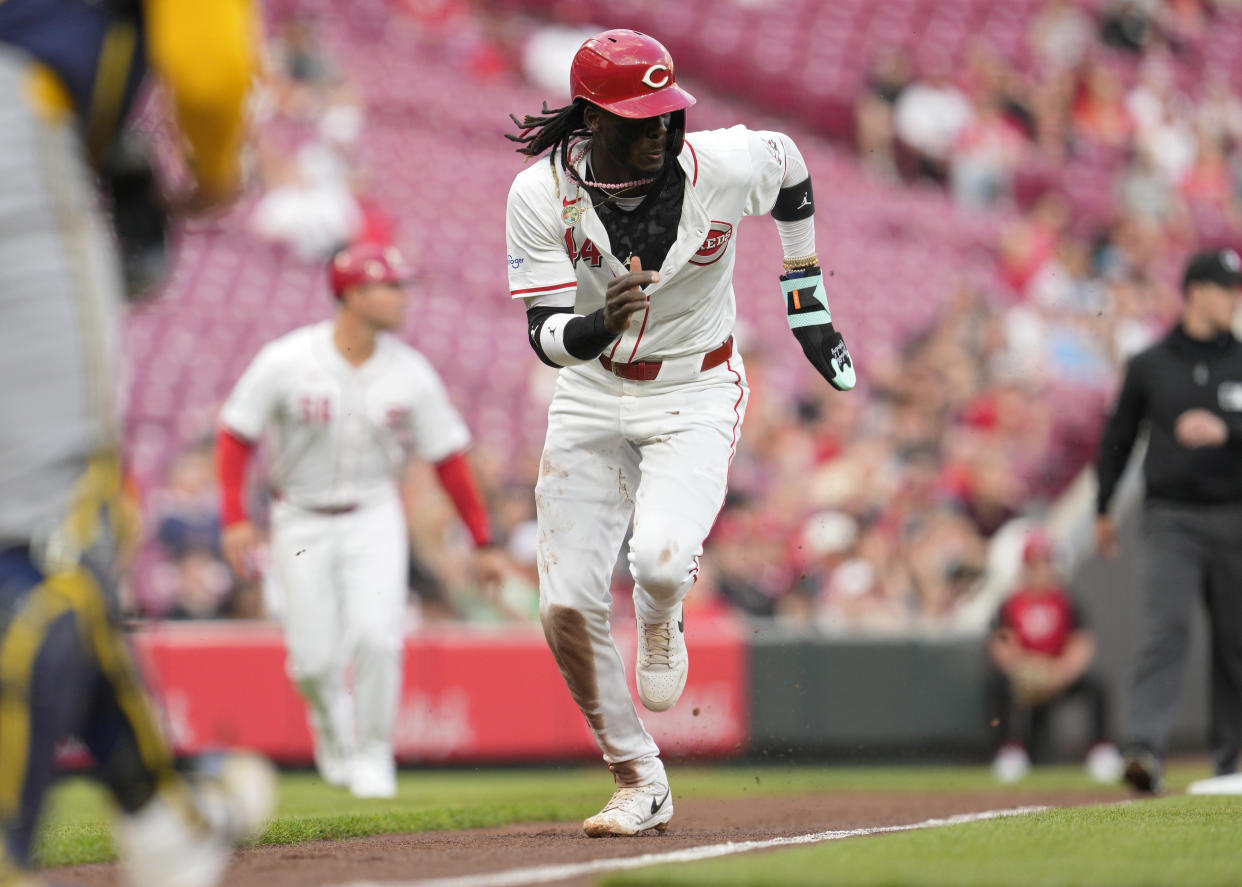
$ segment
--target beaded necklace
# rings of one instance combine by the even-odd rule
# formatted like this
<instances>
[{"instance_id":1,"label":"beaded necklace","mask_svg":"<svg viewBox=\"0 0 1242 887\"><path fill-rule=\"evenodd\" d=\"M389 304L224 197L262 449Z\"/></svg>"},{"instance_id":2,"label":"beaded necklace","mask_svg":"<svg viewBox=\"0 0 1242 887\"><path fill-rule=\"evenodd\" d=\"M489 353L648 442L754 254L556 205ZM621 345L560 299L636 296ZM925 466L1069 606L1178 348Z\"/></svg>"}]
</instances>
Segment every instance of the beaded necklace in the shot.
<instances>
[{"instance_id":1,"label":"beaded necklace","mask_svg":"<svg viewBox=\"0 0 1242 887\"><path fill-rule=\"evenodd\" d=\"M625 190L654 183L658 177L652 177L619 183L602 183L575 176L580 185L606 191L615 191L598 203L590 203L590 208L596 209L619 196ZM563 202L562 216L564 223L571 226L576 224L585 210L577 204L584 198L580 197L568 203ZM570 166L575 167L583 161L590 144L590 140L584 140L571 147L570 156ZM561 198L560 179L554 167L553 172L557 196Z\"/></svg>"},{"instance_id":2,"label":"beaded necklace","mask_svg":"<svg viewBox=\"0 0 1242 887\"><path fill-rule=\"evenodd\" d=\"M582 179L582 184L603 190L624 190L633 187L651 184L656 180L655 177L650 177L627 182L615 183L602 183L586 179Z\"/></svg>"},{"instance_id":3,"label":"beaded necklace","mask_svg":"<svg viewBox=\"0 0 1242 887\"><path fill-rule=\"evenodd\" d=\"M586 179L579 180L584 185L602 190L614 190L618 191L650 184L656 181L656 176L631 181L618 183L603 183ZM583 160L590 143L584 140L574 147L579 149L576 156L571 156L571 163L575 166Z\"/></svg>"}]
</instances>

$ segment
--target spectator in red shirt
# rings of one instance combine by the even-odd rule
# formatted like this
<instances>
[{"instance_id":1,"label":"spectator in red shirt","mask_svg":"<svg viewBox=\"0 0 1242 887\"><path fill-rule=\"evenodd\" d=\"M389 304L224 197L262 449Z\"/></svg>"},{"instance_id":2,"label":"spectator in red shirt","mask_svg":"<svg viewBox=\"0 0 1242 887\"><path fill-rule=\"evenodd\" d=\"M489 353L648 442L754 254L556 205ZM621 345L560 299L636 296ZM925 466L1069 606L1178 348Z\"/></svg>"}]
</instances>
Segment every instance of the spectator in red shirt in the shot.
<instances>
[{"instance_id":1,"label":"spectator in red shirt","mask_svg":"<svg viewBox=\"0 0 1242 887\"><path fill-rule=\"evenodd\" d=\"M1083 71L1070 111L1072 128L1076 136L1085 141L1107 148L1121 149L1133 135L1131 122L1125 108L1123 85L1117 74L1102 62L1090 60Z\"/></svg>"},{"instance_id":2,"label":"spectator in red shirt","mask_svg":"<svg viewBox=\"0 0 1242 887\"><path fill-rule=\"evenodd\" d=\"M1062 702L1082 698L1089 706L1093 742L1085 764L1092 777L1104 783L1119 780L1123 763L1117 748L1109 741L1107 688L1088 671L1095 654L1095 641L1055 567L1050 537L1038 530L1030 533L1023 550L1023 567L1017 588L1000 608L986 646L993 666L988 688L988 715L1002 742L992 766L997 778L1010 783L1023 777L1029 769L1032 757L1038 762L1050 758L1052 711Z\"/></svg>"}]
</instances>

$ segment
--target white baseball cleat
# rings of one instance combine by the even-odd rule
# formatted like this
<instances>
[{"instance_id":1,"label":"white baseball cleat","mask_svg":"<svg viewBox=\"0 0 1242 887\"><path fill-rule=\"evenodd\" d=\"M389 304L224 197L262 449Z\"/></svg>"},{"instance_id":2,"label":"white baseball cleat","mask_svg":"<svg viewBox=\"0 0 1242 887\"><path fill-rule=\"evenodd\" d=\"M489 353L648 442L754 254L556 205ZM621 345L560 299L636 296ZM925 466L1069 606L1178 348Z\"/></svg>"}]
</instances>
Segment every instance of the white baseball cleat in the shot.
<instances>
[{"instance_id":1,"label":"white baseball cleat","mask_svg":"<svg viewBox=\"0 0 1242 887\"><path fill-rule=\"evenodd\" d=\"M326 784L336 787L348 788L351 784L352 766L352 760L350 756L333 753L317 744L314 753L314 760L316 768L322 779Z\"/></svg>"},{"instance_id":2,"label":"white baseball cleat","mask_svg":"<svg viewBox=\"0 0 1242 887\"><path fill-rule=\"evenodd\" d=\"M1010 742L1003 745L994 759L992 765L992 771L995 778L1002 783L1013 783L1021 780L1030 772L1031 762L1027 751L1020 743Z\"/></svg>"},{"instance_id":3,"label":"white baseball cleat","mask_svg":"<svg viewBox=\"0 0 1242 887\"><path fill-rule=\"evenodd\" d=\"M1125 762L1120 752L1114 744L1106 742L1101 742L1092 746L1085 759L1085 768L1092 779L1097 782L1108 784L1116 783L1121 779L1125 769Z\"/></svg>"},{"instance_id":4,"label":"white baseball cleat","mask_svg":"<svg viewBox=\"0 0 1242 887\"><path fill-rule=\"evenodd\" d=\"M126 883L130 887L217 887L229 862L234 844L258 837L276 804L276 782L273 769L267 761L255 755L239 753L213 757L186 779L161 787L149 802L134 814L119 817L115 831Z\"/></svg>"},{"instance_id":5,"label":"white baseball cleat","mask_svg":"<svg viewBox=\"0 0 1242 887\"><path fill-rule=\"evenodd\" d=\"M350 791L356 798L371 799L389 799L395 797L397 792L395 762L390 751L357 752L353 759L349 784Z\"/></svg>"},{"instance_id":6,"label":"white baseball cleat","mask_svg":"<svg viewBox=\"0 0 1242 887\"><path fill-rule=\"evenodd\" d=\"M583 821L583 830L590 837L615 836L632 836L652 828L664 831L674 812L670 787L664 783L654 783L644 786L618 788L603 811Z\"/></svg>"},{"instance_id":7,"label":"white baseball cleat","mask_svg":"<svg viewBox=\"0 0 1242 887\"><path fill-rule=\"evenodd\" d=\"M660 712L670 709L679 699L684 689L688 674L688 652L685 644L683 611L679 605L676 613L664 622L649 623L637 618L638 640L636 668L636 681L639 698L648 710Z\"/></svg>"}]
</instances>

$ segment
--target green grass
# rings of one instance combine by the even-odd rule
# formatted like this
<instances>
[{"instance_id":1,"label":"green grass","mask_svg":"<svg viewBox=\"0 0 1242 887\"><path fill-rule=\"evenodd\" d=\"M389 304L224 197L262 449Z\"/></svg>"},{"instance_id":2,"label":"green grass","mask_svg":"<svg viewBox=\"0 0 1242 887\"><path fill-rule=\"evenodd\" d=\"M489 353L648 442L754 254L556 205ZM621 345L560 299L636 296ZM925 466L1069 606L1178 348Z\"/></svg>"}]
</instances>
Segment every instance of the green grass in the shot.
<instances>
[{"instance_id":1,"label":"green grass","mask_svg":"<svg viewBox=\"0 0 1242 887\"><path fill-rule=\"evenodd\" d=\"M386 801L359 801L342 790L329 788L311 772L284 773L280 778L280 806L258 843L290 844L382 834L445 829L478 828L520 821L554 821L582 818L596 811L610 792L611 779L606 770L571 768L558 771L524 770L405 771L399 774L398 798ZM110 860L114 854L109 834L110 804L101 789L86 779L70 779L57 788L51 799L37 854L42 865L53 866Z\"/></svg>"},{"instance_id":2,"label":"green grass","mask_svg":"<svg viewBox=\"0 0 1242 887\"><path fill-rule=\"evenodd\" d=\"M281 776L279 809L259 842L285 844L427 830L485 827L524 821L574 821L597 812L612 790L611 778L603 767L570 766L553 769L495 769L407 770L400 773L398 798L390 801L359 801L342 791L328 788L311 772L286 773ZM669 766L677 798L763 796L820 792L903 792L996 791L1001 805L1006 791L995 783L986 767L843 767L766 763L718 765L676 764ZM84 779L70 779L54 791L37 855L44 865L56 866L112 859L108 803L100 789ZM1077 767L1038 768L1020 786L1025 791L1053 791L1095 788ZM1168 781L1174 789L1208 773L1203 766L1171 768Z\"/></svg>"},{"instance_id":3,"label":"green grass","mask_svg":"<svg viewBox=\"0 0 1242 887\"><path fill-rule=\"evenodd\" d=\"M1093 887L1140 887L1144 885L1236 885L1242 882L1242 798L1177 796L1125 805L1062 809L1020 817L826 843L810 847L742 855L712 861L651 868L604 878L606 887L790 887L824 885L959 887L1089 885Z\"/></svg>"}]
</instances>

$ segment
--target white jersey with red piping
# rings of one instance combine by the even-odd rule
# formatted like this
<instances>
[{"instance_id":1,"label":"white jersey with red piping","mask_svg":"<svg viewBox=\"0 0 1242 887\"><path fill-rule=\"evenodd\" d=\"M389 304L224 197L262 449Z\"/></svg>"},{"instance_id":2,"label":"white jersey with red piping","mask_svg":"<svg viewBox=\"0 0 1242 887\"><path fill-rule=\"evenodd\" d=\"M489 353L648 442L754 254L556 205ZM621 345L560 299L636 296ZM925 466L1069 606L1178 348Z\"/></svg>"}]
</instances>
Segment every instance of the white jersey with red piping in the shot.
<instances>
[{"instance_id":1,"label":"white jersey with red piping","mask_svg":"<svg viewBox=\"0 0 1242 887\"><path fill-rule=\"evenodd\" d=\"M651 307L634 317L629 329L605 349L604 355L619 362L669 359L712 350L732 334L737 312L732 282L737 228L743 216L768 213L774 204L787 166L781 135L737 126L728 129L688 133L678 160L685 177L683 204L676 240L659 270L660 280L646 288ZM625 271L627 258L611 254L608 233L591 203L591 194L543 156L518 174L509 192L506 221L510 296L526 299L564 294L564 304L584 316L602 307L609 281ZM571 152L579 175L585 178L581 148Z\"/></svg>"},{"instance_id":2,"label":"white jersey with red piping","mask_svg":"<svg viewBox=\"0 0 1242 887\"><path fill-rule=\"evenodd\" d=\"M297 329L265 345L252 361L222 408L221 423L232 432L253 441L268 429L272 479L281 497L307 509L363 504L392 494L399 469L411 453L434 463L466 448L471 441L466 425L451 402L439 376L423 355L391 335L380 334L374 354L361 366L350 365L334 344L331 320Z\"/></svg>"}]
</instances>

